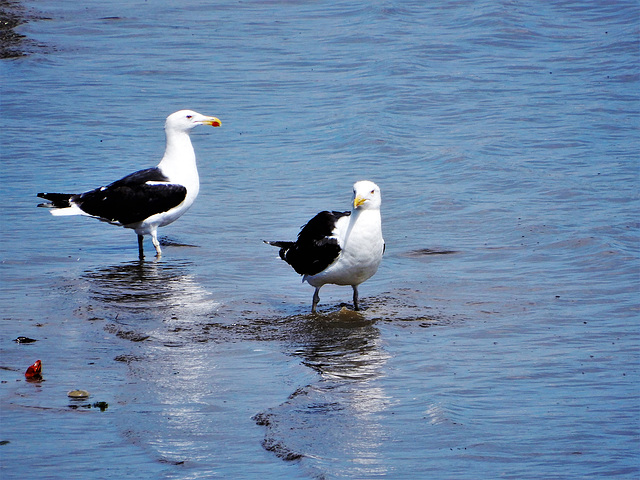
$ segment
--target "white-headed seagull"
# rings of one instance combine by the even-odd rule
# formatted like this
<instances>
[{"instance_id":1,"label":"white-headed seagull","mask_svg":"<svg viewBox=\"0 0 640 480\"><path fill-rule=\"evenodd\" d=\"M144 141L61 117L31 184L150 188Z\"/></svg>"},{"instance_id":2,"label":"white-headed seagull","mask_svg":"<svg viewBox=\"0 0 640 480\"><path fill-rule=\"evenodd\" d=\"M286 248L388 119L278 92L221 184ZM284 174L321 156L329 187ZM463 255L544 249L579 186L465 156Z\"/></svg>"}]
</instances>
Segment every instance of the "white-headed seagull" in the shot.
<instances>
[{"instance_id":1,"label":"white-headed seagull","mask_svg":"<svg viewBox=\"0 0 640 480\"><path fill-rule=\"evenodd\" d=\"M206 116L190 110L181 110L168 116L165 123L166 149L163 158L156 167L140 170L110 184L80 194L38 193L38 196L50 202L38 205L51 208L51 214L57 216L80 215L90 216L109 223L133 229L138 235L139 256L143 258L143 235L150 235L158 257L162 254L156 230L175 221L189 209L199 192L199 178L196 163L196 157L189 135L191 130L198 125L221 126L221 121L215 117Z\"/></svg>"},{"instance_id":2,"label":"white-headed seagull","mask_svg":"<svg viewBox=\"0 0 640 480\"><path fill-rule=\"evenodd\" d=\"M381 195L379 187L371 181L359 181L353 185L353 207L351 211L322 211L302 227L295 242L279 241L265 242L280 248L279 254L281 258L292 266L298 274L303 275L303 279L315 288L312 304L312 313L316 313L316 308L319 301L319 290L324 284L352 285L354 309L359 311L358 296L358 286L376 273L382 258L385 247L381 229Z\"/></svg>"}]
</instances>

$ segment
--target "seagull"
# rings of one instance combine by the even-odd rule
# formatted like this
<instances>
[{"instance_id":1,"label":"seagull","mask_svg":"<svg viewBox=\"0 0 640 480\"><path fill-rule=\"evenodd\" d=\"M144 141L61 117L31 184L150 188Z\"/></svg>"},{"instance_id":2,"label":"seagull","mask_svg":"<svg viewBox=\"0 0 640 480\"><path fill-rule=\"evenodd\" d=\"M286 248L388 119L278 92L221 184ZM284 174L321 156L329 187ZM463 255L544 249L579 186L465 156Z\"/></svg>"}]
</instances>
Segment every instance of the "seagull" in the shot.
<instances>
[{"instance_id":1,"label":"seagull","mask_svg":"<svg viewBox=\"0 0 640 480\"><path fill-rule=\"evenodd\" d=\"M319 289L326 284L351 285L353 289L353 298L354 310L360 310L358 302L358 286L375 274L381 262L385 247L381 229L381 195L379 187L371 181L363 180L355 183L353 187L353 207L351 211L324 211L319 213L303 226L295 242L285 241L265 241L265 243L280 248L279 254L281 258L293 267L295 271L303 276L302 280L315 287L312 303L312 313L316 314L316 308L319 301Z\"/></svg>"},{"instance_id":2,"label":"seagull","mask_svg":"<svg viewBox=\"0 0 640 480\"><path fill-rule=\"evenodd\" d=\"M180 110L168 116L165 123L166 149L163 158L157 166L132 173L108 185L78 194L46 193L38 193L37 196L50 201L37 206L51 208L50 213L55 216L86 215L116 225L133 229L138 235L139 258L144 258L143 245L144 235L150 235L158 257L161 257L162 253L157 237L157 229L175 221L190 208L198 194L199 182L195 153L189 135L191 130L199 125L221 126L219 118L204 115L190 110Z\"/></svg>"}]
</instances>

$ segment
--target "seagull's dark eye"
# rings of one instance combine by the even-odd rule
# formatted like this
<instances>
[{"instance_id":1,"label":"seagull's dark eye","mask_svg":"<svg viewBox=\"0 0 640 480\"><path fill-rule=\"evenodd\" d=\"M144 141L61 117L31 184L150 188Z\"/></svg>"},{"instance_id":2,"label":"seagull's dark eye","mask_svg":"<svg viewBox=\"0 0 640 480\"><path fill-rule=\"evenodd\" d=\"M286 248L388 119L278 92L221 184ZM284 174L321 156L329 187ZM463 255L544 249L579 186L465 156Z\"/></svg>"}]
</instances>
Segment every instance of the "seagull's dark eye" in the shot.
<instances>
[{"instance_id":1,"label":"seagull's dark eye","mask_svg":"<svg viewBox=\"0 0 640 480\"><path fill-rule=\"evenodd\" d=\"M375 190L371 190L371 192L369 193L374 194L375 192Z\"/></svg>"},{"instance_id":2,"label":"seagull's dark eye","mask_svg":"<svg viewBox=\"0 0 640 480\"><path fill-rule=\"evenodd\" d=\"M192 115L187 115L186 117L187 119L191 119L192 117Z\"/></svg>"}]
</instances>

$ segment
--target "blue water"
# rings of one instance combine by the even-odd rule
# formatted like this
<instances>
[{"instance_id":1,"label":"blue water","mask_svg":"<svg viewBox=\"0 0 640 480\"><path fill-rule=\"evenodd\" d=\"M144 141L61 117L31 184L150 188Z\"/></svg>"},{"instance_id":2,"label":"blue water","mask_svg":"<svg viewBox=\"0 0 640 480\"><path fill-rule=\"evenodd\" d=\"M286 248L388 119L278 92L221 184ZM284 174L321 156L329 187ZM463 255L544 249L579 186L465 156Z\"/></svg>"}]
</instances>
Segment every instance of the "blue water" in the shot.
<instances>
[{"instance_id":1,"label":"blue water","mask_svg":"<svg viewBox=\"0 0 640 480\"><path fill-rule=\"evenodd\" d=\"M640 271L639 6L637 2L351 2L186 2L23 2L37 17L19 29L38 46L27 56L2 62L0 135L1 173L0 474L3 479L143 478L564 479L640 477L640 416L638 332ZM163 118L182 107L221 118L221 129L197 128L192 135L201 177L200 196L187 215L161 231L164 256L139 262L134 233L85 218L55 218L36 206L38 191L82 191L156 164L164 150ZM350 313L350 288L323 287L319 318L309 315L312 291L262 240L294 239L300 226L321 209L347 210L354 180L371 179L380 185L386 254L378 274L360 287L364 312ZM25 382L22 372L38 358L43 362L43 382ZM67 399L68 390L87 389L92 396L82 403ZM29 345L12 342L20 335L39 340ZM104 412L92 406L95 401L109 403Z\"/></svg>"}]
</instances>

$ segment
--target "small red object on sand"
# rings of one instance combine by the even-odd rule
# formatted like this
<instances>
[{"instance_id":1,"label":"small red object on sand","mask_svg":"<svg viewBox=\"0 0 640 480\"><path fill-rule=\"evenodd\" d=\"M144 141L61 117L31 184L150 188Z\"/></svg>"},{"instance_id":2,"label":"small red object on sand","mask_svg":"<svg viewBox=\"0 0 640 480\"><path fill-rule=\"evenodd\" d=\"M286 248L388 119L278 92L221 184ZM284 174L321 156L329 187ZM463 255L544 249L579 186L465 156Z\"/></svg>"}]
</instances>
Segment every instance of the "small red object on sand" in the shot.
<instances>
[{"instance_id":1,"label":"small red object on sand","mask_svg":"<svg viewBox=\"0 0 640 480\"><path fill-rule=\"evenodd\" d=\"M36 378L41 377L41 374L42 364L40 360L37 360L33 365L29 366L25 373L25 377L28 378Z\"/></svg>"}]
</instances>

